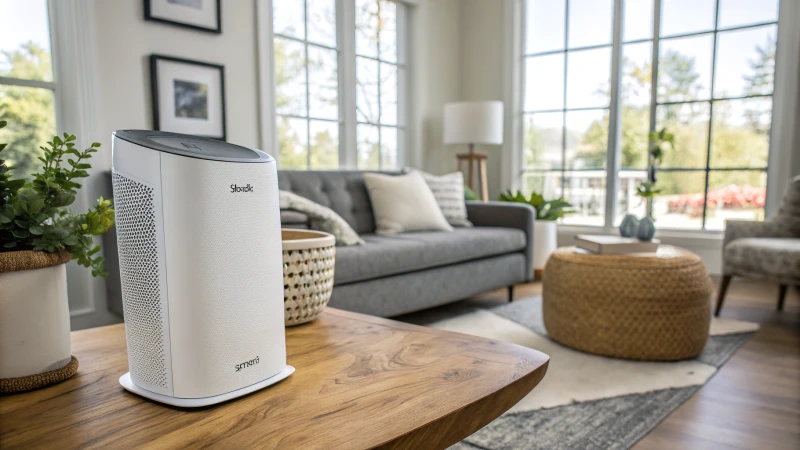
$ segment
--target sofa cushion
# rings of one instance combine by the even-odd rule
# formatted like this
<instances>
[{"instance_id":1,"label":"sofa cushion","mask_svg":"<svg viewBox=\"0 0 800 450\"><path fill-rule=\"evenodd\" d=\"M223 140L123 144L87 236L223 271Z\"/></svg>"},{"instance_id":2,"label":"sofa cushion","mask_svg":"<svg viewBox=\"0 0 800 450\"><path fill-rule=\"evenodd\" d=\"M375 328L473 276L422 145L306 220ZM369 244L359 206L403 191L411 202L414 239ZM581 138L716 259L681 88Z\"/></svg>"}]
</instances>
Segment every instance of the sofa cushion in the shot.
<instances>
[{"instance_id":1,"label":"sofa cushion","mask_svg":"<svg viewBox=\"0 0 800 450\"><path fill-rule=\"evenodd\" d=\"M375 224L371 205L363 178L363 172L355 171L302 171L280 170L278 174L279 189L292 192L333 210L340 216L359 234L375 232Z\"/></svg>"},{"instance_id":2,"label":"sofa cushion","mask_svg":"<svg viewBox=\"0 0 800 450\"><path fill-rule=\"evenodd\" d=\"M508 228L477 227L473 228L458 228L451 232L416 232L385 236L371 234L361 235L367 244L361 246L337 248L336 257L335 277L334 281L337 285L372 279L468 261L498 255L521 251L526 247L526 235L520 230Z\"/></svg>"},{"instance_id":3,"label":"sofa cushion","mask_svg":"<svg viewBox=\"0 0 800 450\"><path fill-rule=\"evenodd\" d=\"M724 260L728 271L747 276L789 281L800 280L800 239L790 238L741 238L734 240L724 248Z\"/></svg>"}]
</instances>

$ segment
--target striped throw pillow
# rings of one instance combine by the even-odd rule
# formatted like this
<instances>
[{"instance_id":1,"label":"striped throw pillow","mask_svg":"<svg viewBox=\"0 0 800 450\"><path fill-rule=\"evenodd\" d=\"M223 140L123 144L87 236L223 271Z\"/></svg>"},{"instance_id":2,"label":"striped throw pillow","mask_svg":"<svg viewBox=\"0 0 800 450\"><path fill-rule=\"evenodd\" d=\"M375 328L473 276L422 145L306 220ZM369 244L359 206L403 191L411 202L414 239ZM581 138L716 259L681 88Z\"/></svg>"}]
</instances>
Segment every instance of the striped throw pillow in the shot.
<instances>
[{"instance_id":1,"label":"striped throw pillow","mask_svg":"<svg viewBox=\"0 0 800 450\"><path fill-rule=\"evenodd\" d=\"M418 169L408 168L405 171L416 171L420 173L433 193L440 208L447 221L451 226L458 227L470 227L473 225L467 218L465 199L463 173L457 172L439 176L427 173Z\"/></svg>"}]
</instances>

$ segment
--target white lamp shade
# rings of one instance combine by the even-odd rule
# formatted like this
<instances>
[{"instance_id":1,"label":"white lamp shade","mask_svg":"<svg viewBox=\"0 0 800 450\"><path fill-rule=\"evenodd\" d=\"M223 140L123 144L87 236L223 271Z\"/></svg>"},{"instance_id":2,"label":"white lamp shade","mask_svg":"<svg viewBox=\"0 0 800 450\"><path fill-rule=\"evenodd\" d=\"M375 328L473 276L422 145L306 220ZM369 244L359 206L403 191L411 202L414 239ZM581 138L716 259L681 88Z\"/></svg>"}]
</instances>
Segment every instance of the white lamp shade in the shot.
<instances>
[{"instance_id":1,"label":"white lamp shade","mask_svg":"<svg viewBox=\"0 0 800 450\"><path fill-rule=\"evenodd\" d=\"M490 144L499 145L503 143L503 103L499 101L486 101L484 102L467 102L447 103L444 108L444 144Z\"/></svg>"}]
</instances>

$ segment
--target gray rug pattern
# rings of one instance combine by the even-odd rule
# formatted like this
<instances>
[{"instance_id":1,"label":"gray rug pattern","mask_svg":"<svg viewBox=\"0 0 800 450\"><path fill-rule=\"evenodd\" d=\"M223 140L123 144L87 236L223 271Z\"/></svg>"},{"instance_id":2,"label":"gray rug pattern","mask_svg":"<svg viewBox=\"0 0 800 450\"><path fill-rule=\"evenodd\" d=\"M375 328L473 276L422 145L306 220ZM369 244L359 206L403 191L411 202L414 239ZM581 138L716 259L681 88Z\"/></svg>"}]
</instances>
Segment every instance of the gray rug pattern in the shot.
<instances>
[{"instance_id":1,"label":"gray rug pattern","mask_svg":"<svg viewBox=\"0 0 800 450\"><path fill-rule=\"evenodd\" d=\"M508 450L526 449L535 450L566 449L627 449L643 437L675 409L693 395L700 386L685 388L669 389L643 394L635 394L516 414L503 415L487 426L450 448L454 450L470 450L475 449Z\"/></svg>"},{"instance_id":2,"label":"gray rug pattern","mask_svg":"<svg viewBox=\"0 0 800 450\"><path fill-rule=\"evenodd\" d=\"M525 412L505 414L461 442L451 447L452 450L573 449L629 449L696 392L702 385L688 387L663 389L650 392L626 395ZM547 335L542 318L540 296L487 309L528 328L543 336ZM697 361L719 368L754 334L750 332L712 336ZM473 307L463 307L449 312L455 315L464 314L478 309Z\"/></svg>"}]
</instances>

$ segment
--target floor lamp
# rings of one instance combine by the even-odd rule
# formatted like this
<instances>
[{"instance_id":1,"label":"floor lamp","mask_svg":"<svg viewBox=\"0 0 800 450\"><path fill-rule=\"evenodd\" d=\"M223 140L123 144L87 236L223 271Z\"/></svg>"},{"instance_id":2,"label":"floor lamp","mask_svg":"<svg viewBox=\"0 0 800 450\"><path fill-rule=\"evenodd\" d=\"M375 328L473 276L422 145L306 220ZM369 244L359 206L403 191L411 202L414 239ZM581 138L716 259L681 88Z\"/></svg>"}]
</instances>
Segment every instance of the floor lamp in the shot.
<instances>
[{"instance_id":1,"label":"floor lamp","mask_svg":"<svg viewBox=\"0 0 800 450\"><path fill-rule=\"evenodd\" d=\"M447 103L444 108L444 144L468 144L469 152L465 154L457 154L458 171L462 171L462 163L466 163L467 169L467 185L476 192L480 194L481 200L488 201L488 192L486 168L487 153L478 153L474 151L475 144L501 145L503 141L503 103L499 101L486 101L482 102L467 102ZM477 168L480 188L476 188L474 175Z\"/></svg>"}]
</instances>

